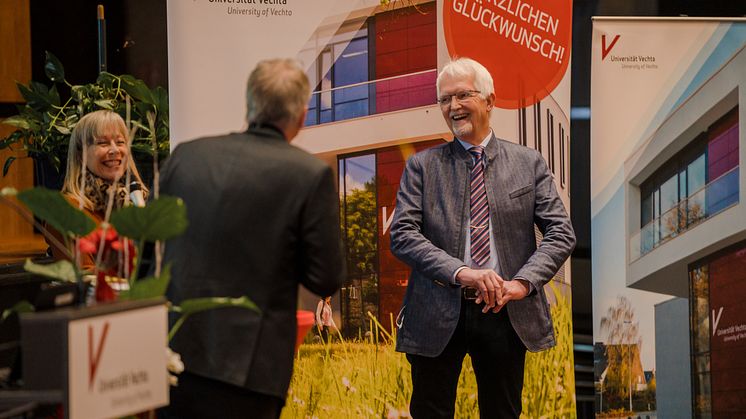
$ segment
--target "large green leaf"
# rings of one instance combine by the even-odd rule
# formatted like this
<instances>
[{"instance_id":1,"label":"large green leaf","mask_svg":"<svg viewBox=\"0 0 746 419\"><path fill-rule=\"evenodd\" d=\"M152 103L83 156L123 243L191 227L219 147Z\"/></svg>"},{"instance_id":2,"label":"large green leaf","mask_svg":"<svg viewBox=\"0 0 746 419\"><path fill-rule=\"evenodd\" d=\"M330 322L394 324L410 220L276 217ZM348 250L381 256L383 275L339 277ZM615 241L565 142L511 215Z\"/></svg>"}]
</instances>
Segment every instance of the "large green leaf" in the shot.
<instances>
[{"instance_id":1,"label":"large green leaf","mask_svg":"<svg viewBox=\"0 0 746 419\"><path fill-rule=\"evenodd\" d=\"M23 129L29 129L30 127L29 123L28 118L20 115L15 115L10 117L3 119L1 123Z\"/></svg>"},{"instance_id":2,"label":"large green leaf","mask_svg":"<svg viewBox=\"0 0 746 419\"><path fill-rule=\"evenodd\" d=\"M45 73L50 80L54 82L60 82L64 81L65 77L64 67L61 63L58 58L48 51L46 51L46 60L44 68Z\"/></svg>"},{"instance_id":3,"label":"large green leaf","mask_svg":"<svg viewBox=\"0 0 746 419\"><path fill-rule=\"evenodd\" d=\"M141 208L132 206L124 208L112 213L110 221L119 234L127 237L149 241L167 240L183 233L188 225L185 205L180 198L168 196L161 196L160 198L151 202L146 206Z\"/></svg>"},{"instance_id":4,"label":"large green leaf","mask_svg":"<svg viewBox=\"0 0 746 419\"><path fill-rule=\"evenodd\" d=\"M65 126L61 125L54 125L53 128L57 130L60 133L65 135L69 135L71 134L71 130Z\"/></svg>"},{"instance_id":5,"label":"large green leaf","mask_svg":"<svg viewBox=\"0 0 746 419\"><path fill-rule=\"evenodd\" d=\"M123 87L128 94L137 100L149 104L154 104L154 100L152 92L142 80L138 79L128 75L123 75L121 78Z\"/></svg>"},{"instance_id":6,"label":"large green leaf","mask_svg":"<svg viewBox=\"0 0 746 419\"><path fill-rule=\"evenodd\" d=\"M248 297L244 296L238 298L216 297L209 297L188 299L181 302L179 306L172 307L172 311L178 312L183 316L191 315L203 311L219 308L236 307L248 309L259 313L262 311Z\"/></svg>"},{"instance_id":7,"label":"large green leaf","mask_svg":"<svg viewBox=\"0 0 746 419\"><path fill-rule=\"evenodd\" d=\"M59 191L51 190L40 187L20 191L17 195L18 199L28 207L36 216L64 234L71 234L79 236L84 236L91 232L96 226L93 220L80 210L72 206L62 195Z\"/></svg>"},{"instance_id":8,"label":"large green leaf","mask_svg":"<svg viewBox=\"0 0 746 419\"><path fill-rule=\"evenodd\" d=\"M15 304L13 307L12 307L3 311L2 313L2 317L0 318L0 322L4 321L13 314L18 314L22 313L35 312L35 307L31 303L26 300L23 300Z\"/></svg>"},{"instance_id":9,"label":"large green leaf","mask_svg":"<svg viewBox=\"0 0 746 419\"><path fill-rule=\"evenodd\" d=\"M37 111L45 112L51 107L51 103L48 91L40 92L33 86L33 81L30 87L17 83L17 87L29 107Z\"/></svg>"},{"instance_id":10,"label":"large green leaf","mask_svg":"<svg viewBox=\"0 0 746 419\"><path fill-rule=\"evenodd\" d=\"M96 84L101 85L106 85L110 86L114 84L114 83L117 79L117 76L116 76L111 73L105 71L101 71L103 72L100 72L97 79Z\"/></svg>"},{"instance_id":11,"label":"large green leaf","mask_svg":"<svg viewBox=\"0 0 746 419\"><path fill-rule=\"evenodd\" d=\"M261 310L247 297L243 296L239 298L213 297L198 298L183 300L179 306L172 306L171 311L182 314L168 333L168 340L170 341L178 331L184 322L193 314L204 311L221 308L234 307L248 309L261 314Z\"/></svg>"},{"instance_id":12,"label":"large green leaf","mask_svg":"<svg viewBox=\"0 0 746 419\"><path fill-rule=\"evenodd\" d=\"M50 278L68 282L76 282L77 278L74 266L69 260L62 260L49 264L37 264L28 259L27 259L24 265L24 269L29 272L44 276Z\"/></svg>"},{"instance_id":13,"label":"large green leaf","mask_svg":"<svg viewBox=\"0 0 746 419\"><path fill-rule=\"evenodd\" d=\"M156 277L148 277L135 281L129 291L124 291L119 294L119 299L126 300L138 300L164 296L170 280L170 264L167 264L162 271L160 276Z\"/></svg>"},{"instance_id":14,"label":"large green leaf","mask_svg":"<svg viewBox=\"0 0 746 419\"><path fill-rule=\"evenodd\" d=\"M55 84L54 86L53 84L52 88L48 90L50 102L55 106L60 107L61 103L60 95Z\"/></svg>"},{"instance_id":15,"label":"large green leaf","mask_svg":"<svg viewBox=\"0 0 746 419\"><path fill-rule=\"evenodd\" d=\"M157 86L153 92L154 97L156 106L160 115L168 115L169 110L168 103L168 94L166 90L161 86Z\"/></svg>"},{"instance_id":16,"label":"large green leaf","mask_svg":"<svg viewBox=\"0 0 746 419\"><path fill-rule=\"evenodd\" d=\"M12 156L9 156L6 160L3 166L2 175L3 177L6 176L11 164L16 160L16 157Z\"/></svg>"},{"instance_id":17,"label":"large green leaf","mask_svg":"<svg viewBox=\"0 0 746 419\"><path fill-rule=\"evenodd\" d=\"M116 103L116 101L112 99L99 99L101 100L96 100L93 102L101 108L111 110L113 109Z\"/></svg>"}]
</instances>

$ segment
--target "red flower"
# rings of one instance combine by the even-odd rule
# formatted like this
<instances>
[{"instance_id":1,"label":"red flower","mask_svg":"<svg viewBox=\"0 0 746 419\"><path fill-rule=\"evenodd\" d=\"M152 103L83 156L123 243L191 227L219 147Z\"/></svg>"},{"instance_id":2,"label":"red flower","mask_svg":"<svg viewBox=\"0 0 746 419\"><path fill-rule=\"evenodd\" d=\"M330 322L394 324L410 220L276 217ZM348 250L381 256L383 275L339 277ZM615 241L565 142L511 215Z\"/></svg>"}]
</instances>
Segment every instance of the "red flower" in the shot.
<instances>
[{"instance_id":1,"label":"red flower","mask_svg":"<svg viewBox=\"0 0 746 419\"><path fill-rule=\"evenodd\" d=\"M97 254L104 231L104 227L99 227L85 237L79 239L78 244L78 248L82 253L91 254ZM117 238L117 233L113 227L109 225L106 229L105 236L103 237L104 243L104 252L112 249L119 250L123 247L119 244ZM117 242L117 246L113 244Z\"/></svg>"},{"instance_id":2,"label":"red flower","mask_svg":"<svg viewBox=\"0 0 746 419\"><path fill-rule=\"evenodd\" d=\"M105 276L118 276L122 277L132 272L135 253L135 248L132 240L124 238L119 238L117 233L111 225L105 227L101 226L88 235L78 240L78 248L81 253L90 254L96 259L103 240L103 251L98 268L96 298L97 301L110 301L116 298L114 292L105 279ZM126 263L122 264L125 260L124 256L126 252L127 256Z\"/></svg>"}]
</instances>

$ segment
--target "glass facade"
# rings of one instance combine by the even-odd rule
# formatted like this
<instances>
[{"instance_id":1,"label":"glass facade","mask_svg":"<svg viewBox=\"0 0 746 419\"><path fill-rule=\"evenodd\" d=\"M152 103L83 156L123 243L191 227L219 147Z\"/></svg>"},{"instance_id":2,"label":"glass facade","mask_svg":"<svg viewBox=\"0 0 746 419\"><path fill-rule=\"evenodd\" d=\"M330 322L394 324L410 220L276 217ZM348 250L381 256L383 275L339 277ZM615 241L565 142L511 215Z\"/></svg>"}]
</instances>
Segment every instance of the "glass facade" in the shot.
<instances>
[{"instance_id":1,"label":"glass facade","mask_svg":"<svg viewBox=\"0 0 746 419\"><path fill-rule=\"evenodd\" d=\"M348 337L361 337L372 330L371 317L380 322L388 330L401 305L410 270L407 266L392 255L390 249L389 228L393 219L397 191L406 160L414 153L441 143L442 139L388 147L351 154L338 156L340 219L346 257L348 276L340 294L342 333Z\"/></svg>"},{"instance_id":2,"label":"glass facade","mask_svg":"<svg viewBox=\"0 0 746 419\"><path fill-rule=\"evenodd\" d=\"M369 81L368 52L368 31L366 26L356 32L344 33L336 36L334 42L330 42L324 49L308 73L311 84L315 83L314 90L308 105L309 109L305 122L306 126L342 120L368 115L369 91L368 85L357 85ZM319 80L318 75L322 76Z\"/></svg>"},{"instance_id":3,"label":"glass facade","mask_svg":"<svg viewBox=\"0 0 746 419\"><path fill-rule=\"evenodd\" d=\"M369 330L365 326L368 312L377 317L378 313L377 236L376 195L375 166L376 162L375 153L368 153L338 159L340 202L340 219L344 242L348 275L346 283L341 292L342 330L348 333L361 330Z\"/></svg>"},{"instance_id":4,"label":"glass facade","mask_svg":"<svg viewBox=\"0 0 746 419\"><path fill-rule=\"evenodd\" d=\"M739 202L738 129L738 106L727 113L700 135L688 146L663 166L652 176L641 185L641 223L639 256L645 254L664 242L673 238L702 221L726 209Z\"/></svg>"},{"instance_id":5,"label":"glass facade","mask_svg":"<svg viewBox=\"0 0 746 419\"><path fill-rule=\"evenodd\" d=\"M690 318L692 369L693 409L696 418L711 418L711 413L710 364L710 330L709 285L708 265L703 265L690 270Z\"/></svg>"},{"instance_id":6,"label":"glass facade","mask_svg":"<svg viewBox=\"0 0 746 419\"><path fill-rule=\"evenodd\" d=\"M323 46L317 54L315 49L309 48L302 54L306 60L313 61L307 71L313 90L305 125L309 126L416 107L436 104L435 82L437 73L437 47L435 2L379 13L365 21L355 20L345 23Z\"/></svg>"}]
</instances>

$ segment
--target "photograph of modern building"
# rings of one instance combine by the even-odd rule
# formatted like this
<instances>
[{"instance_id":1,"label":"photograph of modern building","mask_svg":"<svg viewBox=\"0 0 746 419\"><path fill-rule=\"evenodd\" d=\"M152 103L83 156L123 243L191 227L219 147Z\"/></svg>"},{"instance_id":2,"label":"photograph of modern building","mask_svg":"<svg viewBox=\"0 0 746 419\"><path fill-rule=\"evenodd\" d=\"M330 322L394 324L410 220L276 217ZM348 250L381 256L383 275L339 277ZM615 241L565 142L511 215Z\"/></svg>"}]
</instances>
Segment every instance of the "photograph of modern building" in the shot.
<instances>
[{"instance_id":1,"label":"photograph of modern building","mask_svg":"<svg viewBox=\"0 0 746 419\"><path fill-rule=\"evenodd\" d=\"M746 161L745 133L743 125L746 82L746 51L742 46L705 80L693 88L654 132L625 162L626 287L674 296L655 306L655 348L658 413L662 417L710 417L746 414L746 389L743 385L746 368L742 355L746 349L746 304L742 300L746 286L746 216L744 172L739 170L740 163Z\"/></svg>"},{"instance_id":2,"label":"photograph of modern building","mask_svg":"<svg viewBox=\"0 0 746 419\"><path fill-rule=\"evenodd\" d=\"M348 278L339 295L331 298L337 323L345 337L363 335L370 330L370 314L389 330L401 304L410 270L390 253L388 229L393 218L397 189L406 161L413 153L453 139L436 102L436 80L438 69L449 57L445 44L438 36L440 16L436 1L418 1L406 7L380 9L363 8L346 16L340 24L338 15L321 24L297 58L306 66L313 90L305 127L294 144L320 157L337 170L340 199L340 217L347 260ZM539 150L546 159L565 205L569 210L569 119L551 95L531 107L514 110L494 109L491 120L497 136ZM563 267L556 278L563 292L569 297L570 276ZM316 306L317 299L306 293L301 296L301 305L309 309Z\"/></svg>"}]
</instances>

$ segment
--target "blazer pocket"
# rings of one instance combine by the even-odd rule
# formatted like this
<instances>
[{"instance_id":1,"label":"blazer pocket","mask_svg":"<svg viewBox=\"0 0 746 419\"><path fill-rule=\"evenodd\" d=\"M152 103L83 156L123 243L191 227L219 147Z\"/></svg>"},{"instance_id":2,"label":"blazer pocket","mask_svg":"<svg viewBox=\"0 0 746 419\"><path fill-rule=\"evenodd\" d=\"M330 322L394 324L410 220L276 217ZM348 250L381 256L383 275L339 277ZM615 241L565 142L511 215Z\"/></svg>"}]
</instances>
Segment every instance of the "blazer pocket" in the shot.
<instances>
[{"instance_id":1,"label":"blazer pocket","mask_svg":"<svg viewBox=\"0 0 746 419\"><path fill-rule=\"evenodd\" d=\"M530 192L534 189L534 185L533 184L529 184L529 185L524 186L517 189L509 193L509 198L513 199Z\"/></svg>"}]
</instances>

